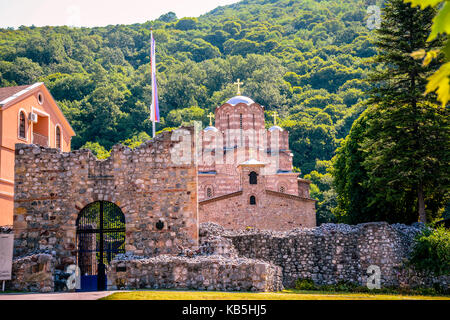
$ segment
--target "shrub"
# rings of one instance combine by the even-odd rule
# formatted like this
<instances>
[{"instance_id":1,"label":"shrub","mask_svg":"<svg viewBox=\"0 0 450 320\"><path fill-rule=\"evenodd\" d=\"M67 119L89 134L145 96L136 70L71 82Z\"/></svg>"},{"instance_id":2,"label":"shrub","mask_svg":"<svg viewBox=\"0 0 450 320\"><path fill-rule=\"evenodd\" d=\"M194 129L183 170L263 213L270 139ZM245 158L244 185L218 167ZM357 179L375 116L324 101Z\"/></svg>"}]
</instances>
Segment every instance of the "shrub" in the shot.
<instances>
[{"instance_id":1,"label":"shrub","mask_svg":"<svg viewBox=\"0 0 450 320\"><path fill-rule=\"evenodd\" d=\"M295 289L300 290L316 290L317 288L313 281L310 279L297 279L295 283Z\"/></svg>"},{"instance_id":2,"label":"shrub","mask_svg":"<svg viewBox=\"0 0 450 320\"><path fill-rule=\"evenodd\" d=\"M417 235L415 239L415 243L409 262L413 266L418 270L431 272L437 275L450 275L450 230L446 229L443 226L436 229L431 229L427 228Z\"/></svg>"},{"instance_id":3,"label":"shrub","mask_svg":"<svg viewBox=\"0 0 450 320\"><path fill-rule=\"evenodd\" d=\"M418 287L412 288L408 286L404 287L400 286L400 287L391 286L383 287L379 289L370 289L365 286L362 286L351 282L343 281L339 281L338 283L331 285L317 285L310 279L298 279L295 283L295 290L312 290L328 292L335 292L337 293L342 292L359 293L378 294L423 295L429 296L444 295L450 295L450 289L445 288L438 283L435 283L432 288L422 287Z\"/></svg>"},{"instance_id":4,"label":"shrub","mask_svg":"<svg viewBox=\"0 0 450 320\"><path fill-rule=\"evenodd\" d=\"M336 290L339 291L348 291L352 292L354 289L358 287L359 286L355 284L350 282L344 281L339 281L336 285Z\"/></svg>"},{"instance_id":5,"label":"shrub","mask_svg":"<svg viewBox=\"0 0 450 320\"><path fill-rule=\"evenodd\" d=\"M371 290L366 286L358 286L353 289L353 292L358 293L370 293Z\"/></svg>"},{"instance_id":6,"label":"shrub","mask_svg":"<svg viewBox=\"0 0 450 320\"><path fill-rule=\"evenodd\" d=\"M320 286L319 290L324 291L331 292L335 292L336 290L336 289L335 285L323 285L321 286Z\"/></svg>"}]
</instances>

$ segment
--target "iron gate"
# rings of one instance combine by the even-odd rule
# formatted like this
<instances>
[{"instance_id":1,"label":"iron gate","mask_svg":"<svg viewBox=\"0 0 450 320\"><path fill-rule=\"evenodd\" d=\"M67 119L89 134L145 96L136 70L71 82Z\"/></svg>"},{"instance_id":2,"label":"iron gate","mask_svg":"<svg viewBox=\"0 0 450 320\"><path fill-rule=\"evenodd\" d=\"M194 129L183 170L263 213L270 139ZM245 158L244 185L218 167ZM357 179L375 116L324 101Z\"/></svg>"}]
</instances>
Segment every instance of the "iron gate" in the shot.
<instances>
[{"instance_id":1,"label":"iron gate","mask_svg":"<svg viewBox=\"0 0 450 320\"><path fill-rule=\"evenodd\" d=\"M106 279L105 268L118 253L125 253L125 219L124 215L119 207L113 203L105 201L96 201L83 208L79 214L76 224L77 228L78 264L81 274L81 291L106 290Z\"/></svg>"}]
</instances>

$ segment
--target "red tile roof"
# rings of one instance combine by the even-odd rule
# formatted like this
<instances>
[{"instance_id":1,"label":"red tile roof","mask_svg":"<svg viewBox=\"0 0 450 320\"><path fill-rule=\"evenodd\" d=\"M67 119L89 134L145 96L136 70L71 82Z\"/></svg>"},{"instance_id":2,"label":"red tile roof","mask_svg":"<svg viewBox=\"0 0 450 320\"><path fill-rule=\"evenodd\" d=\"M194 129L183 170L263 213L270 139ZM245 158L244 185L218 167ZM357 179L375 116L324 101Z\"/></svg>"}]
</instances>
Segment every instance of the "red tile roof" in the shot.
<instances>
[{"instance_id":1,"label":"red tile roof","mask_svg":"<svg viewBox=\"0 0 450 320\"><path fill-rule=\"evenodd\" d=\"M21 85L23 86L6 87L0 88L0 101L2 101L7 98L25 89L31 85Z\"/></svg>"}]
</instances>

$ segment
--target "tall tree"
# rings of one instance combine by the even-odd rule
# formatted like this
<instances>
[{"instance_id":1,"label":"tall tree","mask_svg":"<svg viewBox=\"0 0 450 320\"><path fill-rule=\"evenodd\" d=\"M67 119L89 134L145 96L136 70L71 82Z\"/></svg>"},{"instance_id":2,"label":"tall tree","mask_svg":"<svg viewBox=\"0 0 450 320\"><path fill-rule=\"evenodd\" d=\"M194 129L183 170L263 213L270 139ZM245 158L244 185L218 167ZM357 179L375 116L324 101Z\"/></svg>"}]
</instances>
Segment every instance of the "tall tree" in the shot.
<instances>
[{"instance_id":1,"label":"tall tree","mask_svg":"<svg viewBox=\"0 0 450 320\"><path fill-rule=\"evenodd\" d=\"M430 215L437 214L438 208L444 206L449 193L449 132L448 111L437 106L434 95L423 96L427 77L437 69L437 62L425 66L411 57L411 53L419 49L431 50L441 44L439 39L426 43L435 11L431 8L421 11L400 0L390 0L386 4L376 42L378 53L374 60L378 65L369 78L372 85L368 102L369 108L364 116L369 118L364 121L366 129L358 135L350 135L348 139L359 139L355 141L347 141L339 151L335 161L335 174L337 191L347 193L339 195L341 209L345 210L360 207L351 201L358 200L350 194L365 194L368 209L361 212L349 212L352 217L356 216L364 220L371 217L376 221L383 217L377 211L383 208L390 211L391 216L383 218L391 222L409 222L418 216L420 221L427 222L427 204ZM347 177L343 172L354 167L368 177L356 184L347 184L341 180ZM348 152L357 156L358 164L350 163L342 157Z\"/></svg>"}]
</instances>

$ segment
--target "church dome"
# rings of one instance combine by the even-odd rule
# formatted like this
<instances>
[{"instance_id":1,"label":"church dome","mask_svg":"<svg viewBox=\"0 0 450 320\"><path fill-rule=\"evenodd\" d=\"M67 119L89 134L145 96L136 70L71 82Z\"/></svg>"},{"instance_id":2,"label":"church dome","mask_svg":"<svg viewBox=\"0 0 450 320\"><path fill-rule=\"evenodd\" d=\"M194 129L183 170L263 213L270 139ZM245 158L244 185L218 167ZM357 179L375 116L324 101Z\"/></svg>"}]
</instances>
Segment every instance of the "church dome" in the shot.
<instances>
[{"instance_id":1,"label":"church dome","mask_svg":"<svg viewBox=\"0 0 450 320\"><path fill-rule=\"evenodd\" d=\"M230 104L234 106L240 103L244 103L248 105L250 105L254 103L254 101L248 97L244 96L235 96L227 101L228 104Z\"/></svg>"},{"instance_id":2,"label":"church dome","mask_svg":"<svg viewBox=\"0 0 450 320\"><path fill-rule=\"evenodd\" d=\"M204 131L205 132L211 131L216 132L219 130L215 127L213 126L209 126L205 128Z\"/></svg>"},{"instance_id":3,"label":"church dome","mask_svg":"<svg viewBox=\"0 0 450 320\"><path fill-rule=\"evenodd\" d=\"M280 127L276 125L274 126L273 126L268 130L271 132L275 131L276 130L282 131L284 130Z\"/></svg>"}]
</instances>

